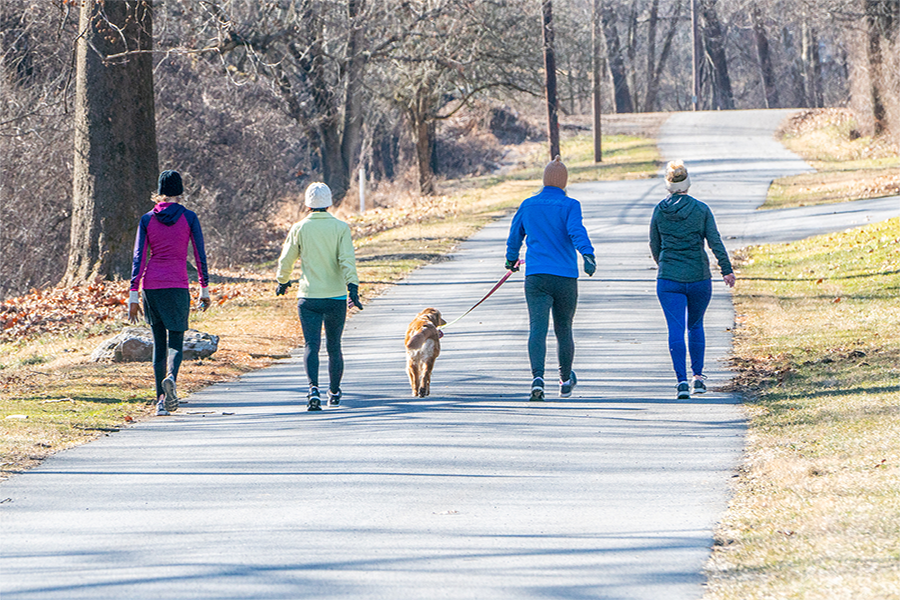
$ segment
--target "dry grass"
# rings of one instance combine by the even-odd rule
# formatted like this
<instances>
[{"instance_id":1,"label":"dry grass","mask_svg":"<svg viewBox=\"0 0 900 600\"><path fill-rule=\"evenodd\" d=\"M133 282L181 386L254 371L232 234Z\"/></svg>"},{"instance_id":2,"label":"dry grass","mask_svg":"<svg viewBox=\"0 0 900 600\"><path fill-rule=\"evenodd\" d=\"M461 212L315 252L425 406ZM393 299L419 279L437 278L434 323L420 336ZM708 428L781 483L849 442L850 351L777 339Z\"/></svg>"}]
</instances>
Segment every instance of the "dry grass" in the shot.
<instances>
[{"instance_id":1,"label":"dry grass","mask_svg":"<svg viewBox=\"0 0 900 600\"><path fill-rule=\"evenodd\" d=\"M153 389L152 370L148 364L90 364L89 355L100 342L125 324L123 307L121 319L88 326L76 320L71 326L49 333L22 336L0 343L0 476L5 477L31 467L56 452L88 441L152 414ZM390 187L383 187L381 207L357 215L349 202L337 214L349 222L353 230L364 302L423 264L439 260L489 221L506 214L540 187L540 170L546 161L543 148L531 146L522 151L510 174L441 182L442 196L421 198ZM192 314L191 327L220 336L220 350L207 360L185 362L179 375L179 389L184 395L215 382L235 379L248 371L264 367L303 343L293 297L274 297L273 262L232 271L216 271L213 278L213 306L205 313ZM590 168L597 179L652 176L659 167L652 142L632 135L605 140L608 156L599 168L574 156L586 145L585 139L564 138L563 147L571 169ZM302 215L290 206L281 217L283 230ZM654 125L661 117L645 120Z\"/></svg>"},{"instance_id":2,"label":"dry grass","mask_svg":"<svg viewBox=\"0 0 900 600\"><path fill-rule=\"evenodd\" d=\"M735 302L740 326L736 329L734 353L739 385L747 392L746 404L750 420L746 456L730 507L716 534L716 545L709 566L708 598L734 600L771 598L834 599L883 599L900 597L900 310L900 217L883 223L790 244L749 248L736 262L738 274Z\"/></svg>"},{"instance_id":3,"label":"dry grass","mask_svg":"<svg viewBox=\"0 0 900 600\"><path fill-rule=\"evenodd\" d=\"M763 209L783 208L840 202L896 195L900 194L900 149L885 136L880 138L861 137L856 133L854 120L849 109L834 109L804 110L786 123L779 132L779 137L788 148L806 157L816 172L781 178L773 182Z\"/></svg>"}]
</instances>

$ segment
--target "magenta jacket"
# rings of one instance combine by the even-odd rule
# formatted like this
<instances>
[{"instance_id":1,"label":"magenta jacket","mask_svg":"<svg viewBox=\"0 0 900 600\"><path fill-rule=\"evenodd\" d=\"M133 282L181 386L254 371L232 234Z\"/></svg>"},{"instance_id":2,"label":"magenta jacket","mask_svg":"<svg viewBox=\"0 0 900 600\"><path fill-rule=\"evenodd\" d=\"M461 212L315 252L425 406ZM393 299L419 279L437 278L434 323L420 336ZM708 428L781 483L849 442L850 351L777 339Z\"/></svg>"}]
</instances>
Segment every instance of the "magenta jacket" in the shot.
<instances>
[{"instance_id":1,"label":"magenta jacket","mask_svg":"<svg viewBox=\"0 0 900 600\"><path fill-rule=\"evenodd\" d=\"M209 280L203 236L197 215L176 202L160 202L149 212L142 216L138 229L134 248L131 285L131 291L137 291L142 284L143 289L189 288L189 281L187 271L187 253L188 241L193 245L195 262L201 287L207 287Z\"/></svg>"}]
</instances>

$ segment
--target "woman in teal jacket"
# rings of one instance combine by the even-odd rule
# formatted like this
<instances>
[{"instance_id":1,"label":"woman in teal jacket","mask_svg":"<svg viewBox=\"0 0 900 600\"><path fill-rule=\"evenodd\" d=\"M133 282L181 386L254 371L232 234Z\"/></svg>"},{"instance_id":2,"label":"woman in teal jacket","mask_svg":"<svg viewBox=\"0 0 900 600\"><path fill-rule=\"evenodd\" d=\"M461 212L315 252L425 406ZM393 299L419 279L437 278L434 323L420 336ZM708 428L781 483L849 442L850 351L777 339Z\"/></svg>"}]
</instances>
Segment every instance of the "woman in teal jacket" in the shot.
<instances>
[{"instance_id":1,"label":"woman in teal jacket","mask_svg":"<svg viewBox=\"0 0 900 600\"><path fill-rule=\"evenodd\" d=\"M703 318L711 297L711 274L705 243L709 245L716 258L725 283L730 287L734 286L735 278L728 254L721 240L712 212L707 205L686 194L691 184L688 173L682 161L674 161L667 165L666 184L669 195L655 207L650 224L650 244L652 255L658 266L657 295L667 320L669 349L677 379L677 399L689 399L692 391L697 394L706 392L703 371L705 344ZM686 356L689 349L694 384L689 383L687 377ZM685 330L689 341L685 346Z\"/></svg>"}]
</instances>

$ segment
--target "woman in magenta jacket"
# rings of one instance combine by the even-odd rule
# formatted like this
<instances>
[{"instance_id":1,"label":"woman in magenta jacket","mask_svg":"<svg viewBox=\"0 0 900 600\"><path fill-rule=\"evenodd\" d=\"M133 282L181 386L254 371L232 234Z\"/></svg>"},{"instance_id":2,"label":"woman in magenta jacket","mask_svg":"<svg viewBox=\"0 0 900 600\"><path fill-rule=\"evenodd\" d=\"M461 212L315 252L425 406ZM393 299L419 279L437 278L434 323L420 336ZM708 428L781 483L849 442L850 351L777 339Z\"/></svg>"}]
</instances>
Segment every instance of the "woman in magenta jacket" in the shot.
<instances>
[{"instance_id":1,"label":"woman in magenta jacket","mask_svg":"<svg viewBox=\"0 0 900 600\"><path fill-rule=\"evenodd\" d=\"M182 179L177 171L166 170L160 175L158 185L158 199L156 206L142 217L139 223L134 249L129 305L129 321L136 324L139 312L139 289L143 290L143 309L154 339L153 365L156 385L157 415L164 416L177 409L176 379L182 359L184 334L188 327L190 300L187 260L188 242L192 245L201 288L200 305L204 311L209 305L208 283L209 279L202 231L196 214L174 200L183 193Z\"/></svg>"}]
</instances>

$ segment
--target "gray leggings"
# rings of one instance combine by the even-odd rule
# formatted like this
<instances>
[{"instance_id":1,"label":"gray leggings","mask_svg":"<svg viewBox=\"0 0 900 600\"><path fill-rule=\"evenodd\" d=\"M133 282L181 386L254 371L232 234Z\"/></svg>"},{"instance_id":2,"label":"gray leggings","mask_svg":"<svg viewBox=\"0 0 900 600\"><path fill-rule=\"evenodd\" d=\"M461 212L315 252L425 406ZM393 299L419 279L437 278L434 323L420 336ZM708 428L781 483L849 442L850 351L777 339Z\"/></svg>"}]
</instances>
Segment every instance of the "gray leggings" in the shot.
<instances>
[{"instance_id":1,"label":"gray leggings","mask_svg":"<svg viewBox=\"0 0 900 600\"><path fill-rule=\"evenodd\" d=\"M525 294L529 312L530 326L528 348L533 377L543 377L546 352L546 339L549 327L549 319L552 311L554 330L557 341L560 381L566 381L570 378L575 349L572 328L577 302L577 279L546 274L536 274L525 277Z\"/></svg>"},{"instance_id":2,"label":"gray leggings","mask_svg":"<svg viewBox=\"0 0 900 600\"><path fill-rule=\"evenodd\" d=\"M339 392L343 371L343 362L341 346L341 338L346 317L347 305L346 300L323 298L300 298L298 302L298 310L305 343L304 354L305 368L310 386L318 386L319 357L322 329L324 324L329 369L329 389L334 393Z\"/></svg>"}]
</instances>

